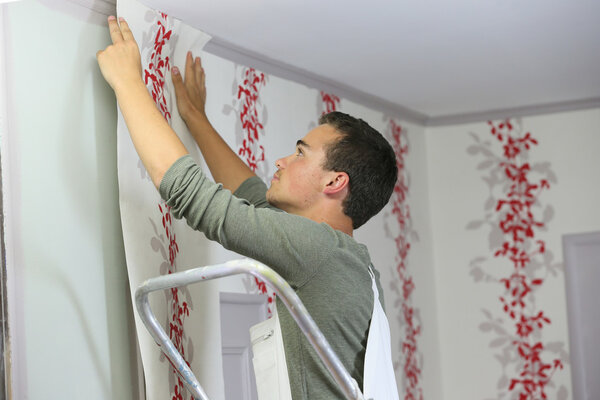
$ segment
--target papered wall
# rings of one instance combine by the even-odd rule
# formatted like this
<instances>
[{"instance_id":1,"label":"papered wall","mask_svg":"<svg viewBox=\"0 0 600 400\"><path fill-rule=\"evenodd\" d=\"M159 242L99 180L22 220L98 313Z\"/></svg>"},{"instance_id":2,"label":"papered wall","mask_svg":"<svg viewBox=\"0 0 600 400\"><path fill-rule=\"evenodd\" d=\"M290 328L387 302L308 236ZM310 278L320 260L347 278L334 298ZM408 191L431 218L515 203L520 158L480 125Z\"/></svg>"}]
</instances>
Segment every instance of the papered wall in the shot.
<instances>
[{"instance_id":1,"label":"papered wall","mask_svg":"<svg viewBox=\"0 0 600 400\"><path fill-rule=\"evenodd\" d=\"M294 151L295 142L315 126L322 113L335 110L344 111L365 119L386 136L395 148L400 174L392 202L380 215L357 233L357 238L370 246L375 265L382 273L393 334L394 358L400 389L404 395L418 399L429 391L425 389L426 373L438 382L436 323L431 254L426 206L425 152L423 129L327 93L269 75L255 69L203 53L203 63L207 76L207 114L215 127L229 144L258 175L268 182L275 171L275 160ZM202 234L190 231L185 225L171 221L165 206L157 209L155 191L146 179L121 123L119 127L119 168L121 212L130 280L133 289L143 280L166 269L153 267L165 264L173 271L239 257L204 239ZM169 295L165 304L158 300L153 306L170 327L168 331L172 340L196 370L208 394L216 399L223 398L223 393L215 383L221 381L219 368L209 368L210 380L202 365L220 366L219 353L198 349L198 343L204 344L205 349L219 349L219 316L209 311L216 306L217 291L239 291L249 293L264 293L272 303L273 296L262 283L253 278L237 277L216 282L207 290L190 287L182 306L187 310L181 318L169 311L162 317L162 308L171 309ZM198 32L180 30L170 17L127 1L120 1L119 9L127 19L142 48L142 66L147 85L162 113L195 155L196 149L178 115L170 78L170 68L176 64L183 70L185 52L197 42ZM138 327L142 354L150 398L161 398L165 395L176 396L183 390L182 383L171 374L168 362L160 356L144 329ZM160 258L154 263L147 238L159 235L147 221L155 218L167 231L168 262ZM419 267L412 266L412 259L419 261ZM147 187L153 191L141 197ZM194 301L195 296L202 296L202 301ZM173 298L181 298L182 294L173 294ZM409 165L417 172L412 175Z\"/></svg>"},{"instance_id":2,"label":"papered wall","mask_svg":"<svg viewBox=\"0 0 600 400\"><path fill-rule=\"evenodd\" d=\"M600 216L596 209L600 199L597 183L600 166L596 151L600 145L600 109L510 120L426 129L434 249L443 393L445 399L489 399L512 398L523 393L526 399L541 398L541 393L552 399L572 399L570 375L566 307L561 235L599 230Z\"/></svg>"},{"instance_id":3,"label":"papered wall","mask_svg":"<svg viewBox=\"0 0 600 400\"><path fill-rule=\"evenodd\" d=\"M392 142L397 152L399 165L403 171L395 192L394 201L378 216L357 232L357 239L369 245L375 265L382 273L390 322L393 327L393 342L396 368L401 388L417 398L429 391L437 396L437 386L433 385L424 390L426 379L437 380L438 369L435 306L432 274L432 264L427 213L425 206L427 202L423 128L392 119L379 112L337 97L332 93L325 93L248 68L206 53L202 53L203 63L207 76L207 113L212 123L234 150L267 182L275 171L275 160L292 152L296 141L316 125L318 118L324 111L338 109L366 119ZM239 257L215 244L202 241L202 234L177 230L178 243L184 235L197 236L205 252L193 265L201 265L204 260L213 263ZM234 278L219 281L219 290L252 293L262 292L272 298L262 283L246 277ZM193 335L194 327L183 323L184 335ZM165 87L167 100L170 95L168 81ZM419 267L413 267L409 260L417 260ZM190 267L179 262L178 270ZM414 165L414 175L408 171L410 165ZM218 397L222 395L214 390L211 395ZM164 361L165 375L169 367ZM437 377L425 379L425 374ZM164 103L174 105L174 100ZM424 358L432 359L428 364ZM196 308L203 306L196 302ZM177 112L172 108L171 115Z\"/></svg>"}]
</instances>

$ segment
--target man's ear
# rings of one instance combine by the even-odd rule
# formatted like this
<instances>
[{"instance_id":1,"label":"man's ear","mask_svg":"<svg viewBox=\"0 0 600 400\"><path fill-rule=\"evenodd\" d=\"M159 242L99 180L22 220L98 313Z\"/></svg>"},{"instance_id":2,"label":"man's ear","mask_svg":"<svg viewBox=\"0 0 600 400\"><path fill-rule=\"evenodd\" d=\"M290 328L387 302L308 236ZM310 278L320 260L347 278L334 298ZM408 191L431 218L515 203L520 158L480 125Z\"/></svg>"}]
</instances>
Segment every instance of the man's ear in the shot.
<instances>
[{"instance_id":1,"label":"man's ear","mask_svg":"<svg viewBox=\"0 0 600 400\"><path fill-rule=\"evenodd\" d=\"M345 172L332 172L330 180L324 188L323 193L330 195L338 194L344 190L344 189L349 188L349 175Z\"/></svg>"}]
</instances>

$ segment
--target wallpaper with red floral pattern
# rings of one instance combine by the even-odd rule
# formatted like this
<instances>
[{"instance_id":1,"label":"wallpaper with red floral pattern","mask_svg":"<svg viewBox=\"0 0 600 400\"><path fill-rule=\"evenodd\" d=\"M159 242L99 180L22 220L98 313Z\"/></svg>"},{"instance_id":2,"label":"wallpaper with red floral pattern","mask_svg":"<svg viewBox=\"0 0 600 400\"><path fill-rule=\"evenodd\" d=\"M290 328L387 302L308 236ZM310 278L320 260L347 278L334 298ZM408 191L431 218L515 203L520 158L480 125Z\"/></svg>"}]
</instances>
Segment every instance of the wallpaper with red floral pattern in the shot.
<instances>
[{"instance_id":1,"label":"wallpaper with red floral pattern","mask_svg":"<svg viewBox=\"0 0 600 400\"><path fill-rule=\"evenodd\" d=\"M484 320L479 327L481 331L493 337L490 343L494 358L499 362L502 369L496 388L491 390L494 399L515 398L519 400L557 399L564 400L568 396L566 387L553 385L553 377L562 370L568 359L564 341L551 342L545 339L544 328L552 323L552 316L538 304L536 296L548 278L562 273L560 264L555 262L552 252L546 245L543 233L553 218L554 211L552 206L544 203L544 194L556 184L557 180L550 163L545 161L534 162L535 150L540 144L532 133L523 129L519 120L506 119L498 122L488 121L490 140L471 133L474 143L466 149L469 154L482 159L477 168L484 173L482 177L489 190L489 196L484 205L482 218L470 222L466 228L470 230L480 230L487 233L490 253L473 258L470 264L470 273L475 282L493 284L496 290L489 294L497 296L498 307L492 310L483 309ZM503 268L489 268L491 258L502 261Z\"/></svg>"}]
</instances>

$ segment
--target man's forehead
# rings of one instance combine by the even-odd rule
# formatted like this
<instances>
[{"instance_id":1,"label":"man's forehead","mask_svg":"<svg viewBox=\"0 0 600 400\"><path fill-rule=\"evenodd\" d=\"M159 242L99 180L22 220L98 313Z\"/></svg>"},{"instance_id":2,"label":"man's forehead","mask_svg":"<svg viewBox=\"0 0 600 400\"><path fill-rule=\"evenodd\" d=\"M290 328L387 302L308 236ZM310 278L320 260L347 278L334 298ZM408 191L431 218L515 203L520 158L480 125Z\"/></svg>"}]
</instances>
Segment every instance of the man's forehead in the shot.
<instances>
[{"instance_id":1,"label":"man's forehead","mask_svg":"<svg viewBox=\"0 0 600 400\"><path fill-rule=\"evenodd\" d=\"M332 125L324 124L320 125L308 132L304 138L298 140L296 144L298 146L303 146L309 148L313 147L317 147L321 145L327 144L339 138L341 135Z\"/></svg>"}]
</instances>

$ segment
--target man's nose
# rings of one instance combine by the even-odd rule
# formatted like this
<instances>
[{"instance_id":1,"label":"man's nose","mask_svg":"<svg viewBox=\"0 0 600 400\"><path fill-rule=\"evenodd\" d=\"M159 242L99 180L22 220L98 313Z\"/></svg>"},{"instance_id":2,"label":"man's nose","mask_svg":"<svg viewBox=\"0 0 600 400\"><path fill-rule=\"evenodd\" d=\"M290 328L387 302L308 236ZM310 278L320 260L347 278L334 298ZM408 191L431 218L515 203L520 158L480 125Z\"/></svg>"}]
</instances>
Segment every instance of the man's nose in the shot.
<instances>
[{"instance_id":1,"label":"man's nose","mask_svg":"<svg viewBox=\"0 0 600 400\"><path fill-rule=\"evenodd\" d=\"M281 169L285 168L285 157L283 157L276 160L275 164L278 169Z\"/></svg>"}]
</instances>

